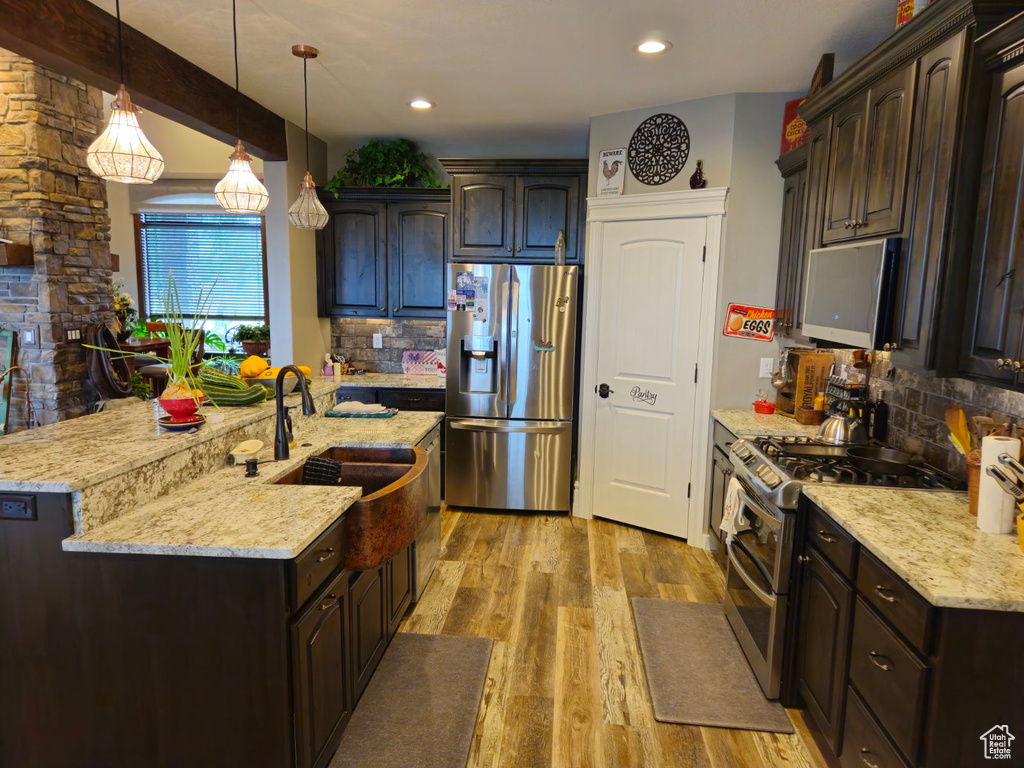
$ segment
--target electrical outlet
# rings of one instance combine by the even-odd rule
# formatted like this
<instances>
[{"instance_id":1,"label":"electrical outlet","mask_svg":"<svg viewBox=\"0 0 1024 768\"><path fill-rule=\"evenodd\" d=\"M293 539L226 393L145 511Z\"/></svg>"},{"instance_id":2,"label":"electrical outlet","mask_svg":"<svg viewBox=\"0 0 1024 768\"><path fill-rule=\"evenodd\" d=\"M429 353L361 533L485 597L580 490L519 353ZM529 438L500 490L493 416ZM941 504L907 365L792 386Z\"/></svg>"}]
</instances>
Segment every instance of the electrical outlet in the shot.
<instances>
[{"instance_id":1,"label":"electrical outlet","mask_svg":"<svg viewBox=\"0 0 1024 768\"><path fill-rule=\"evenodd\" d=\"M760 359L760 378L771 378L775 362L774 358L769 357Z\"/></svg>"},{"instance_id":2,"label":"electrical outlet","mask_svg":"<svg viewBox=\"0 0 1024 768\"><path fill-rule=\"evenodd\" d=\"M372 337L372 343L374 349L381 349L383 346L382 333L374 333Z\"/></svg>"},{"instance_id":3,"label":"electrical outlet","mask_svg":"<svg viewBox=\"0 0 1024 768\"><path fill-rule=\"evenodd\" d=\"M0 519L15 520L36 520L35 500L32 496L14 495L8 495L0 496Z\"/></svg>"},{"instance_id":4,"label":"electrical outlet","mask_svg":"<svg viewBox=\"0 0 1024 768\"><path fill-rule=\"evenodd\" d=\"M81 329L67 329L67 341L81 341Z\"/></svg>"},{"instance_id":5,"label":"electrical outlet","mask_svg":"<svg viewBox=\"0 0 1024 768\"><path fill-rule=\"evenodd\" d=\"M20 332L20 346L24 348L35 348L39 346L39 330L37 326L23 326Z\"/></svg>"}]
</instances>

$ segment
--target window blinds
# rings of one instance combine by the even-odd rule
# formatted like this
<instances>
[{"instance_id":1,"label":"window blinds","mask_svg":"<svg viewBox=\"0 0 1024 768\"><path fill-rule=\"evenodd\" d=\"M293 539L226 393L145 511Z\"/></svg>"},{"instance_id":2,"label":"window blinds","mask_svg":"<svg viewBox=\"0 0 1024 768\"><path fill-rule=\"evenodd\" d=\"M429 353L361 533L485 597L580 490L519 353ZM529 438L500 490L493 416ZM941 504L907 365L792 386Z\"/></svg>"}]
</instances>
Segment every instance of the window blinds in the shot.
<instances>
[{"instance_id":1,"label":"window blinds","mask_svg":"<svg viewBox=\"0 0 1024 768\"><path fill-rule=\"evenodd\" d=\"M169 274L173 274L184 316L197 314L200 290L214 289L209 301L209 319L262 320L266 315L261 217L210 214L140 213L140 241L144 291L144 312L150 317L165 317Z\"/></svg>"}]
</instances>

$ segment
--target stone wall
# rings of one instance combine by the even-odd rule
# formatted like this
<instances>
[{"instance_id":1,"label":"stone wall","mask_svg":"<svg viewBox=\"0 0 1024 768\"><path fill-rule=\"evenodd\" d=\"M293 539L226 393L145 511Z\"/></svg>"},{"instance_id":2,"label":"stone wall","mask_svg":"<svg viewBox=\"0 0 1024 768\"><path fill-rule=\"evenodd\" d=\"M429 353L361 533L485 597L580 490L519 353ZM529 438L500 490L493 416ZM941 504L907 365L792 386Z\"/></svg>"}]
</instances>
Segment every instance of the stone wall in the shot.
<instances>
[{"instance_id":1,"label":"stone wall","mask_svg":"<svg viewBox=\"0 0 1024 768\"><path fill-rule=\"evenodd\" d=\"M357 368L375 372L402 373L402 354L408 350L429 351L446 347L446 320L399 320L348 318L334 318L331 322L332 354L343 355ZM376 333L381 333L383 348L373 349L372 336Z\"/></svg>"},{"instance_id":2,"label":"stone wall","mask_svg":"<svg viewBox=\"0 0 1024 768\"><path fill-rule=\"evenodd\" d=\"M88 379L81 341L68 341L68 332L98 322L112 323L112 294L109 247L109 223L105 185L88 170L85 151L105 122L101 91L0 49L0 233L18 243L31 243L35 256L34 267L0 267L0 329L12 329L20 334L28 327L37 328L37 347L19 346L8 431L44 424L84 414L96 397Z\"/></svg>"}]
</instances>

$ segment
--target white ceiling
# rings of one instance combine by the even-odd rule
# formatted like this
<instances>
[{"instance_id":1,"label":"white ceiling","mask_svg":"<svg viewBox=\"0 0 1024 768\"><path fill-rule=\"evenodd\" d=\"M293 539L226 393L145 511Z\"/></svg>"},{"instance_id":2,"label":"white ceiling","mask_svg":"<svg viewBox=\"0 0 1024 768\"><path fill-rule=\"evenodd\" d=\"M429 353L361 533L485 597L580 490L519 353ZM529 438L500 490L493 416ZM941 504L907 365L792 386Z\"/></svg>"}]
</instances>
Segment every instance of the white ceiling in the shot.
<instances>
[{"instance_id":1,"label":"white ceiling","mask_svg":"<svg viewBox=\"0 0 1024 768\"><path fill-rule=\"evenodd\" d=\"M310 127L333 147L352 145L368 137L409 137L437 155L500 152L504 155L583 155L591 116L733 92L805 90L822 52L835 51L838 73L893 31L896 2L892 0L490 0L238 0L242 92L296 123L302 123L301 62L289 54L292 43L318 46L322 56L310 65ZM122 19L225 81L233 82L230 0L122 0ZM674 42L673 50L655 57L640 57L631 47L652 34ZM414 96L433 100L438 106L429 112L415 112L406 105ZM113 14L114 0L93 0Z\"/></svg>"}]
</instances>

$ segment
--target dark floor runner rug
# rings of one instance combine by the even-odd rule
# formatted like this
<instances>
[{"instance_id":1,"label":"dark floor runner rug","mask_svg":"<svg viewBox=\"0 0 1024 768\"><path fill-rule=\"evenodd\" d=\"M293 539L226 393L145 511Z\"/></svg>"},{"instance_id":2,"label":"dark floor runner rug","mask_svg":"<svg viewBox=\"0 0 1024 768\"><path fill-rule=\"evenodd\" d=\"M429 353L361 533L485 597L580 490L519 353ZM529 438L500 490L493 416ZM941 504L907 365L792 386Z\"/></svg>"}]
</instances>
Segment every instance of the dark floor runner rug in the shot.
<instances>
[{"instance_id":1,"label":"dark floor runner rug","mask_svg":"<svg viewBox=\"0 0 1024 768\"><path fill-rule=\"evenodd\" d=\"M724 614L722 605L641 598L633 598L632 603L643 662L656 720L663 722L786 733L793 733L794 729L783 707L777 702L766 699Z\"/></svg>"},{"instance_id":2,"label":"dark floor runner rug","mask_svg":"<svg viewBox=\"0 0 1024 768\"><path fill-rule=\"evenodd\" d=\"M493 640L485 638L400 633L395 637L357 706L329 768L466 768L488 669Z\"/></svg>"}]
</instances>

